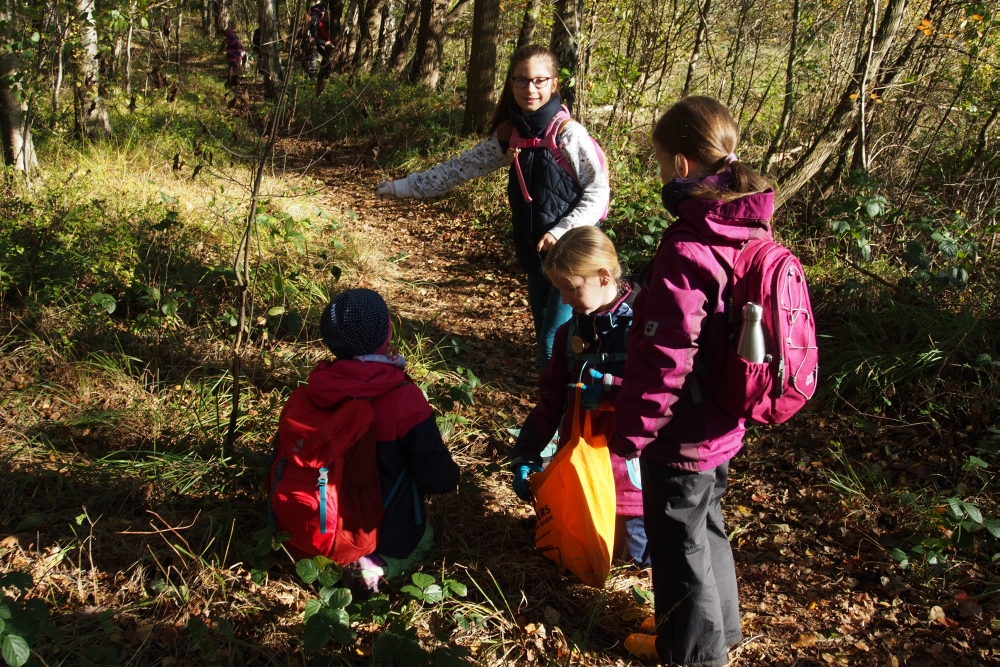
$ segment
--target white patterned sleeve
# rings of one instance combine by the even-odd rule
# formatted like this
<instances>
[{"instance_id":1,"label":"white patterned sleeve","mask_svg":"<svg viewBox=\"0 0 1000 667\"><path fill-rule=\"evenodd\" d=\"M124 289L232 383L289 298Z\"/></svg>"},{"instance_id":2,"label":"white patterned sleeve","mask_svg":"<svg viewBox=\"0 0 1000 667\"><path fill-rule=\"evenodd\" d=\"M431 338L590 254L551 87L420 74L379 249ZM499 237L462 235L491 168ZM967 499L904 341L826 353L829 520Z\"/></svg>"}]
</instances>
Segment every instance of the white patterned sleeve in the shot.
<instances>
[{"instance_id":1,"label":"white patterned sleeve","mask_svg":"<svg viewBox=\"0 0 1000 667\"><path fill-rule=\"evenodd\" d=\"M444 194L463 182L480 177L507 166L506 158L495 133L481 141L474 147L453 158L438 164L425 171L411 174L406 178L412 194L415 198L429 198Z\"/></svg>"},{"instance_id":2,"label":"white patterned sleeve","mask_svg":"<svg viewBox=\"0 0 1000 667\"><path fill-rule=\"evenodd\" d=\"M597 225L608 206L610 195L610 188L607 169L602 166L594 143L586 129L579 122L569 122L559 136L560 149L571 167L578 176L578 180L583 192L582 198L575 207L550 230L556 240L572 228L588 225Z\"/></svg>"}]
</instances>

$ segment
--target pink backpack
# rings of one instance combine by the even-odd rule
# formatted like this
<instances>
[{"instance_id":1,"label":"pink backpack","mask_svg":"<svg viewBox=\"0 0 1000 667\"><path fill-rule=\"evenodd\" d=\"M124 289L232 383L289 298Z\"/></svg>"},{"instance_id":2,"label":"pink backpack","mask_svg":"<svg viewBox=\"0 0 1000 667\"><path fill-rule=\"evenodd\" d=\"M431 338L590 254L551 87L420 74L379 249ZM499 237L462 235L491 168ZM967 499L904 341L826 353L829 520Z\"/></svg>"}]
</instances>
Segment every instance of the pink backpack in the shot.
<instances>
[{"instance_id":1,"label":"pink backpack","mask_svg":"<svg viewBox=\"0 0 1000 667\"><path fill-rule=\"evenodd\" d=\"M554 115L541 138L524 138L520 136L515 124L511 122L511 135L509 141L510 147L516 150L522 149L545 148L551 153L558 165L572 177L576 183L580 183L578 176L558 145L558 136L572 119L568 108L563 104L561 109ZM526 202L532 201L516 155L513 166L517 175L523 197ZM602 170L607 171L606 157L602 148L594 138L590 137L597 153ZM601 220L606 219L609 211L609 203L601 214Z\"/></svg>"},{"instance_id":2,"label":"pink backpack","mask_svg":"<svg viewBox=\"0 0 1000 667\"><path fill-rule=\"evenodd\" d=\"M757 239L747 243L740 252L733 267L729 308L733 344L729 346L727 359L716 389L716 401L730 414L762 424L779 424L789 419L815 394L818 378L818 356L815 322L803 269L800 262L788 249L769 239ZM736 345L742 322L743 304L754 301L763 307L763 326L765 345L769 358L760 364L747 362L736 354Z\"/></svg>"}]
</instances>

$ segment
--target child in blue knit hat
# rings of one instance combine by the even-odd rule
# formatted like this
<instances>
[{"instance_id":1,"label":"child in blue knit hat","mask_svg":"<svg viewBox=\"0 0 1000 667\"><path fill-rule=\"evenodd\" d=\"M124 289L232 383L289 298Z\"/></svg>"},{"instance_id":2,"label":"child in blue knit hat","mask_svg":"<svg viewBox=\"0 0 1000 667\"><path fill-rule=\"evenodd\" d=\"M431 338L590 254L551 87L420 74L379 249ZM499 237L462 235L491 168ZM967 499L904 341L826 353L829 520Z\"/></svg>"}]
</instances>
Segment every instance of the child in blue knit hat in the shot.
<instances>
[{"instance_id":1,"label":"child in blue knit hat","mask_svg":"<svg viewBox=\"0 0 1000 667\"><path fill-rule=\"evenodd\" d=\"M377 544L374 552L360 559L356 564L369 588L376 590L379 577L391 578L402 574L426 556L433 543L433 532L427 520L424 495L450 493L458 485L459 469L443 442L431 407L421 391L405 372L405 358L389 352L392 329L387 305L379 294L369 289L358 288L345 291L334 299L322 313L320 324L321 339L337 359L322 361L310 373L306 388L309 399L318 407L332 409L345 400L360 398L369 400L375 414L375 434L378 474L385 513L377 532Z\"/></svg>"}]
</instances>

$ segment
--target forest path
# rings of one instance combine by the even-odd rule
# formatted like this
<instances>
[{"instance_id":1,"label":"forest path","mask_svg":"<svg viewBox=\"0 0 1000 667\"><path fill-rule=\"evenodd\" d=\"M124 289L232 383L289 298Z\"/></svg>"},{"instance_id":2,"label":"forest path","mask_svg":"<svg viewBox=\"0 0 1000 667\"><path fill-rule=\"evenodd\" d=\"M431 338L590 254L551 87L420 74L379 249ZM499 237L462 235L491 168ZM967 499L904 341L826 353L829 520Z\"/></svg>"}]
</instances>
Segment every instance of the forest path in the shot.
<instances>
[{"instance_id":1,"label":"forest path","mask_svg":"<svg viewBox=\"0 0 1000 667\"><path fill-rule=\"evenodd\" d=\"M583 664L619 664L627 656L620 643L652 609L633 600L632 585L649 588L644 574L627 568L616 570L603 594L557 574L533 549L533 511L509 491L509 476L484 473L485 464L504 461L513 442L504 429L519 426L533 403L537 380L533 329L522 276L512 261L506 239L441 201L377 201L372 188L386 177L371 157L354 148L341 149L316 142L296 141L297 146L282 145L312 177L324 182L324 196L352 234L366 237L374 252L396 265L389 277L374 270L360 280L384 292L405 337L424 336L453 352L458 339L458 356L445 356L449 365L470 367L485 385L475 392L476 407L463 409L476 432L468 446L449 445L481 495L472 499L466 494L435 499L431 522L442 522L437 557L481 582L492 579L510 601L519 599L517 624L551 622L553 608L565 633L588 633L592 650ZM839 493L823 469L835 461L831 440L841 443L845 460L870 451L874 440L897 441L901 433L883 428L859 427L856 418L809 413L779 427L749 431L742 454L732 461L730 489L723 503L739 579L745 645L731 654L733 665L840 664L863 665L974 665L981 656L973 629L926 622L930 607L942 604L951 616L957 603L948 601L952 593L935 591L893 574L879 536L893 528L863 497ZM533 650L526 634L521 639L525 657ZM551 636L544 647L561 655Z\"/></svg>"}]
</instances>

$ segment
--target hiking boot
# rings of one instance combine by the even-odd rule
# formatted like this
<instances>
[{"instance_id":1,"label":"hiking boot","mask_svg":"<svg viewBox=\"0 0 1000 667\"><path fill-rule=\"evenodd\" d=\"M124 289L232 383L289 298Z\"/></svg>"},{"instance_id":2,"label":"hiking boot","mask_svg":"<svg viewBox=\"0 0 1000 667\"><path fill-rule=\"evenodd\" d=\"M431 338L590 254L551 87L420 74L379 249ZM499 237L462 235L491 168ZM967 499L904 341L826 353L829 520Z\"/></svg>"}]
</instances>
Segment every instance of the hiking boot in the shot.
<instances>
[{"instance_id":1,"label":"hiking boot","mask_svg":"<svg viewBox=\"0 0 1000 667\"><path fill-rule=\"evenodd\" d=\"M656 634L632 633L625 641L625 648L634 656L646 662L661 662L655 647L656 638Z\"/></svg>"},{"instance_id":2,"label":"hiking boot","mask_svg":"<svg viewBox=\"0 0 1000 667\"><path fill-rule=\"evenodd\" d=\"M654 616L650 616L643 621L640 627L641 632L648 634L654 633L656 629L657 625L656 620Z\"/></svg>"}]
</instances>

